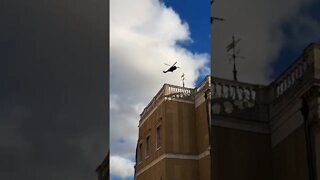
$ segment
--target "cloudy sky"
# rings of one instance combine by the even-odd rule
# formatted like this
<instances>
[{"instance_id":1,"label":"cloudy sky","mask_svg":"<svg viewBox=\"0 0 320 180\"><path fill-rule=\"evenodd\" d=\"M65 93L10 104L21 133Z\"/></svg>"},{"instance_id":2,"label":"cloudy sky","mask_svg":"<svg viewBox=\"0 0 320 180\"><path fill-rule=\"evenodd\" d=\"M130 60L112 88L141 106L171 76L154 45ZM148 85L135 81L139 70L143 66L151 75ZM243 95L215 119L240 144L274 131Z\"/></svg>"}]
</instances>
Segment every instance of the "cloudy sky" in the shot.
<instances>
[{"instance_id":1,"label":"cloudy sky","mask_svg":"<svg viewBox=\"0 0 320 180\"><path fill-rule=\"evenodd\" d=\"M233 34L241 40L239 44L240 54L246 58L237 60L238 70L238 79L241 81L264 84L268 83L278 75L301 54L303 49L311 42L320 42L320 1L316 0L293 0L289 1L285 0L240 0L216 0L213 7L213 15L226 19L223 22L217 21L213 23L213 37L214 41L213 46L213 66L214 64L213 74L216 76L232 79L232 65L228 59L225 47L230 43Z\"/></svg>"},{"instance_id":2,"label":"cloudy sky","mask_svg":"<svg viewBox=\"0 0 320 180\"><path fill-rule=\"evenodd\" d=\"M178 2L151 0L128 1L126 0L111 0L110 23L110 120L110 144L111 152L110 163L112 179L125 178L132 179L136 144L138 136L138 129L139 115L143 109L160 89L164 83L183 85L180 76L184 73L186 76L186 86L193 87L207 75L210 74L210 36L210 9L209 2L205 1L201 2L182 1ZM168 68L164 63L173 64L175 61L180 68L173 73L164 74L162 71Z\"/></svg>"},{"instance_id":3,"label":"cloudy sky","mask_svg":"<svg viewBox=\"0 0 320 180\"><path fill-rule=\"evenodd\" d=\"M209 0L194 1L190 0L141 0L137 1L111 0L110 19L108 16L108 0L75 0L53 1L31 0L27 1L15 0L2 0L0 4L0 124L0 179L18 179L22 177L27 180L59 179L64 180L87 180L96 178L95 169L101 163L108 151L109 129L108 116L110 120L111 171L114 179L123 178L132 179L137 130L139 115L144 107L163 85L163 83L182 84L180 77L182 73L186 74L186 85L192 87L209 73L208 64L210 50ZM232 66L226 57L225 48L234 34L241 39L240 45L241 53L246 58L238 61L239 80L250 82L267 83L289 65L310 42L320 42L320 2L316 0L241 0L215 0L214 15L223 17L227 21L214 23L214 49L213 53L214 63L213 73L219 77L232 78ZM168 67L162 63L172 64L176 61L181 68L174 73L165 74L161 71ZM110 50L108 46L108 24L110 20ZM108 49L110 53L110 73L108 66ZM108 112L110 102L110 116Z\"/></svg>"},{"instance_id":4,"label":"cloudy sky","mask_svg":"<svg viewBox=\"0 0 320 180\"><path fill-rule=\"evenodd\" d=\"M111 123L110 136L111 158L111 173L113 179L132 179L133 171L135 147L138 134L138 127L139 115L145 106L161 87L164 83L181 84L179 77L183 72L187 75L187 86L193 86L208 72L206 62L210 56L210 37L214 39L213 61L214 65L212 71L215 76L232 79L232 66L229 62L225 48L230 42L233 34L241 40L239 46L241 55L245 57L237 62L239 80L253 83L266 84L270 82L301 54L303 50L310 42L320 42L320 3L316 0L293 0L289 2L285 0L244 0L240 1L234 0L216 0L213 9L213 14L226 20L222 22L213 22L213 35L208 34L209 26L209 0L203 0L195 2L188 0L144 0L132 2L121 0L111 0L110 27L110 59L111 72L110 79L110 117ZM179 66L184 67L174 73L164 75L160 72L166 67L162 63L174 63L177 59Z\"/></svg>"},{"instance_id":5,"label":"cloudy sky","mask_svg":"<svg viewBox=\"0 0 320 180\"><path fill-rule=\"evenodd\" d=\"M1 0L0 9L0 112L0 179L13 180L22 178L28 180L89 180L96 179L96 169L108 152L108 80L108 2L103 0L75 0L53 1L31 0L27 1L11 0Z\"/></svg>"}]
</instances>

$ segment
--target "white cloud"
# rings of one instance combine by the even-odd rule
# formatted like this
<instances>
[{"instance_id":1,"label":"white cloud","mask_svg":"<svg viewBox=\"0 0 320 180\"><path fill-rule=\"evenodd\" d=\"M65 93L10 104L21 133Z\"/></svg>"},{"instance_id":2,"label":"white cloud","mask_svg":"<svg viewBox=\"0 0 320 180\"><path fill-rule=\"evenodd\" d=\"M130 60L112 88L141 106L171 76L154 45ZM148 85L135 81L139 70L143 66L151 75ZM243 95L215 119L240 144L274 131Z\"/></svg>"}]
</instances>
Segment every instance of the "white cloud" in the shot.
<instances>
[{"instance_id":1,"label":"white cloud","mask_svg":"<svg viewBox=\"0 0 320 180\"><path fill-rule=\"evenodd\" d=\"M217 76L232 79L232 71L233 65L229 63L225 48L231 41L232 33L241 39L239 46L241 50L241 55L246 58L237 61L239 80L255 83L267 83L272 80L270 76L273 71L272 66L274 62L278 57L282 48L289 42L291 44L296 44L303 40L304 47L300 47L302 52L303 48L309 43L316 40L320 37L316 33L304 32L298 29L295 38L288 38L286 32L282 31L284 23L290 23L292 27L311 27L314 29L320 29L320 26L310 17L303 17L300 10L302 10L317 0L293 0L289 2L286 0L244 0L240 1L236 0L223 0L216 1L213 8L213 12L215 16L223 17L226 20L222 22L215 21L214 26L214 31L213 38L214 42L213 47L215 48L213 52L213 73Z\"/></svg>"},{"instance_id":2,"label":"white cloud","mask_svg":"<svg viewBox=\"0 0 320 180\"><path fill-rule=\"evenodd\" d=\"M177 42L182 41L192 43L189 30L188 24L182 21L177 13L157 0L141 0L137 1L115 0L111 0L110 27L110 85L111 97L110 101L111 105L110 114L110 140L111 156L131 159L135 157L136 142L138 137L138 129L139 115L144 108L163 85L165 83L183 85L180 77L183 72L188 80L184 83L189 87L193 87L195 81L199 75L210 74L209 70L205 65L209 63L209 54L195 54L178 45ZM163 63L172 64L177 61L177 66L181 67L174 72L165 74L161 72L169 67ZM111 161L111 167L114 166L115 161ZM119 142L120 138L123 142ZM122 166L120 166L119 172Z\"/></svg>"},{"instance_id":3,"label":"white cloud","mask_svg":"<svg viewBox=\"0 0 320 180\"><path fill-rule=\"evenodd\" d=\"M127 159L117 156L111 156L110 159L110 164L112 164L110 167L110 174L113 176L122 177L120 178L125 178L130 177L134 175L134 162L131 161Z\"/></svg>"}]
</instances>

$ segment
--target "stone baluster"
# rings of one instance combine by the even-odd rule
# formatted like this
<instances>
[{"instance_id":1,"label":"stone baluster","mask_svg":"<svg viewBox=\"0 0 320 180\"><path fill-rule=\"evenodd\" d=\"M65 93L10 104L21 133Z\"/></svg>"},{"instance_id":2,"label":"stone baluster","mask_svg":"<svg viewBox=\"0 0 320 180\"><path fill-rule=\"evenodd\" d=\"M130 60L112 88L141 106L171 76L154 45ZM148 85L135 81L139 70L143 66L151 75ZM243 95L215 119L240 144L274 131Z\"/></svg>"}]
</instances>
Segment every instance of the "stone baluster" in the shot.
<instances>
[{"instance_id":1,"label":"stone baluster","mask_svg":"<svg viewBox=\"0 0 320 180\"><path fill-rule=\"evenodd\" d=\"M295 81L294 71L291 71L291 74L292 84L295 84L296 80Z\"/></svg>"},{"instance_id":2,"label":"stone baluster","mask_svg":"<svg viewBox=\"0 0 320 180\"><path fill-rule=\"evenodd\" d=\"M212 92L212 97L216 97L216 83L214 82L212 82L212 90L213 94Z\"/></svg>"},{"instance_id":3,"label":"stone baluster","mask_svg":"<svg viewBox=\"0 0 320 180\"><path fill-rule=\"evenodd\" d=\"M299 64L299 70L300 74L299 72L299 78L301 78L303 74L303 68L302 64Z\"/></svg>"},{"instance_id":4,"label":"stone baluster","mask_svg":"<svg viewBox=\"0 0 320 180\"><path fill-rule=\"evenodd\" d=\"M287 78L289 86L289 89L292 85L292 83L290 75L292 74L289 73Z\"/></svg>"},{"instance_id":5,"label":"stone baluster","mask_svg":"<svg viewBox=\"0 0 320 180\"><path fill-rule=\"evenodd\" d=\"M236 99L236 86L232 86L232 92L233 90L232 95L232 99Z\"/></svg>"}]
</instances>

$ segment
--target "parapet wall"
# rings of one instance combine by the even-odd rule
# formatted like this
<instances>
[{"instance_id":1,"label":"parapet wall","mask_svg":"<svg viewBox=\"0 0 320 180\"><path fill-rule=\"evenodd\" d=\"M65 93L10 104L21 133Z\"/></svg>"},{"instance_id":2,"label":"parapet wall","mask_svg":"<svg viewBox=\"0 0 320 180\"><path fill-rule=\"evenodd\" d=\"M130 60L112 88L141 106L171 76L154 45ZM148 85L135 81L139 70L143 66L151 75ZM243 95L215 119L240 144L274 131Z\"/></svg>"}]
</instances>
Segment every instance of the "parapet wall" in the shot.
<instances>
[{"instance_id":1,"label":"parapet wall","mask_svg":"<svg viewBox=\"0 0 320 180\"><path fill-rule=\"evenodd\" d=\"M301 56L285 71L275 80L267 86L239 82L213 77L211 78L212 94L212 113L218 118L222 116L231 118L244 119L253 121L270 122L274 121L280 113L292 103L297 103L295 99L298 99L312 87L320 85L320 45L312 44L306 48Z\"/></svg>"},{"instance_id":2,"label":"parapet wall","mask_svg":"<svg viewBox=\"0 0 320 180\"><path fill-rule=\"evenodd\" d=\"M141 125L146 118L152 113L154 109L156 109L159 105L161 103L165 100L170 100L186 102L194 102L197 100L198 96L203 94L204 92L210 88L210 76L207 76L200 84L198 87L194 88L189 88L168 84L164 84L163 86L156 95L144 109L142 113L140 115L140 120L139 124Z\"/></svg>"},{"instance_id":3,"label":"parapet wall","mask_svg":"<svg viewBox=\"0 0 320 180\"><path fill-rule=\"evenodd\" d=\"M215 179L244 179L248 180L263 179L271 179L276 180L284 179L301 180L308 179L309 167L313 166L316 172L317 180L320 180L320 86L320 45L315 44L311 44L304 50L302 55L285 71L269 85L263 86L245 83L230 81L217 78L212 78L212 117L213 157L217 158L212 162L216 172L213 172ZM304 99L308 107L308 116L303 116L301 109L302 107L302 99ZM307 131L311 131L308 138ZM311 161L307 158L311 154ZM309 145L307 145L308 140L311 140ZM306 150L311 149L310 153Z\"/></svg>"}]
</instances>

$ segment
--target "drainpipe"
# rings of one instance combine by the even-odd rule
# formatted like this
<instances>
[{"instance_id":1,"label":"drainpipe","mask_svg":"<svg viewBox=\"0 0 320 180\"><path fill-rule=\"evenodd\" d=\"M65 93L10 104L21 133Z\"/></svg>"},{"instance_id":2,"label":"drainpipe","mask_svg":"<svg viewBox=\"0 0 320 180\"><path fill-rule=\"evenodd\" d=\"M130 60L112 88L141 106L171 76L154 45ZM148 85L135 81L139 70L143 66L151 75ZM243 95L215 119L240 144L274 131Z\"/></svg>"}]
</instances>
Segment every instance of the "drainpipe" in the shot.
<instances>
[{"instance_id":1,"label":"drainpipe","mask_svg":"<svg viewBox=\"0 0 320 180\"><path fill-rule=\"evenodd\" d=\"M209 88L204 94L204 96L206 104L207 120L208 129L209 143L210 152L211 164L211 169L210 176L211 174L211 179L213 179L213 155L212 140L212 136L211 138L212 134L211 132L212 130L210 120L211 108L209 108L210 103L211 105L211 100L207 97L209 97L208 94L211 90Z\"/></svg>"},{"instance_id":2,"label":"drainpipe","mask_svg":"<svg viewBox=\"0 0 320 180\"><path fill-rule=\"evenodd\" d=\"M309 114L310 111L309 106L307 101L303 98L302 101L302 105L301 109L300 109L304 119L305 138L306 142L306 148L307 158L308 168L309 180L316 180L315 177L315 169L313 161L314 159L312 147L312 136L310 127Z\"/></svg>"}]
</instances>

